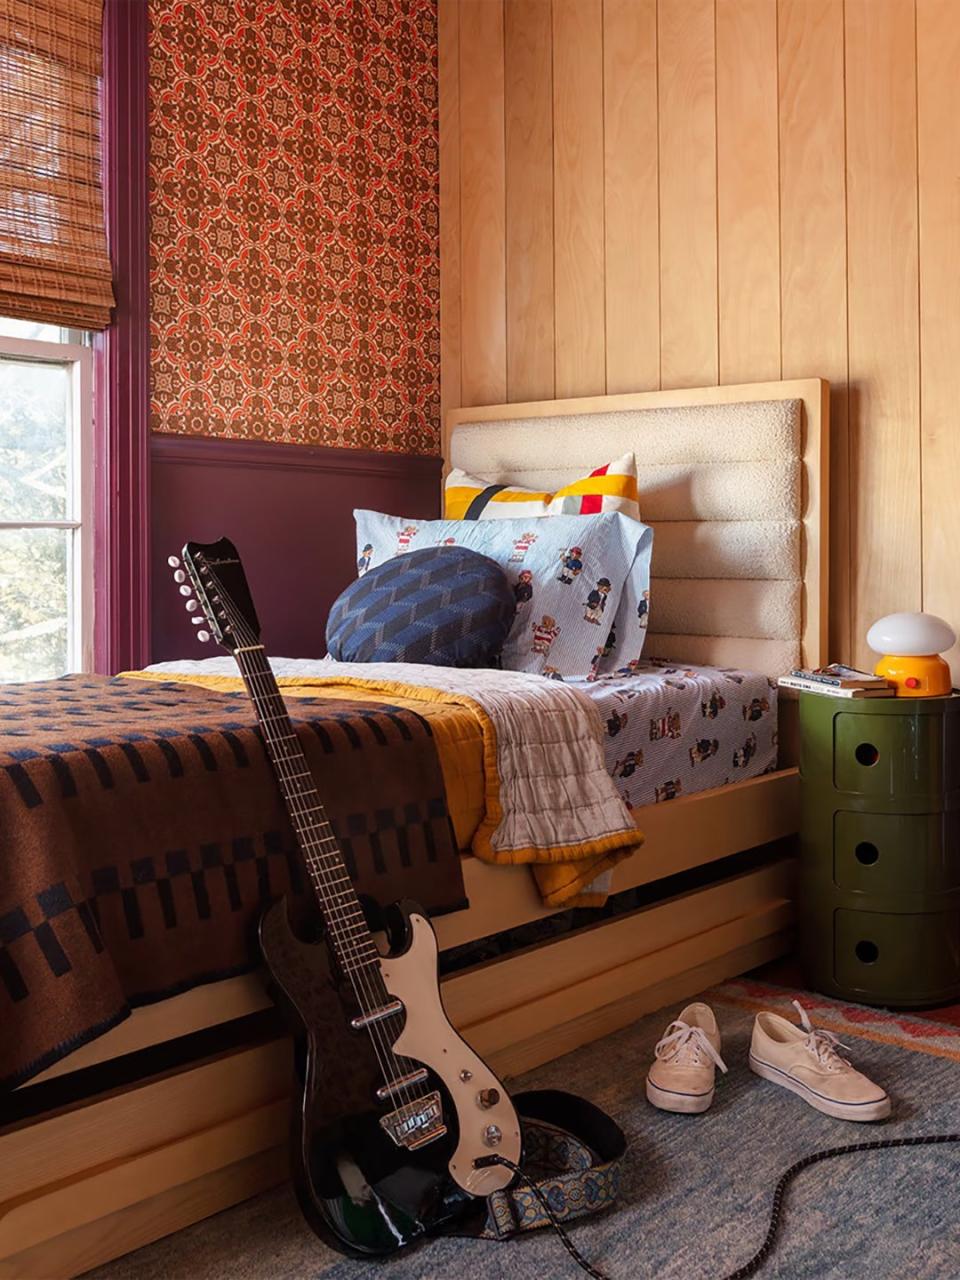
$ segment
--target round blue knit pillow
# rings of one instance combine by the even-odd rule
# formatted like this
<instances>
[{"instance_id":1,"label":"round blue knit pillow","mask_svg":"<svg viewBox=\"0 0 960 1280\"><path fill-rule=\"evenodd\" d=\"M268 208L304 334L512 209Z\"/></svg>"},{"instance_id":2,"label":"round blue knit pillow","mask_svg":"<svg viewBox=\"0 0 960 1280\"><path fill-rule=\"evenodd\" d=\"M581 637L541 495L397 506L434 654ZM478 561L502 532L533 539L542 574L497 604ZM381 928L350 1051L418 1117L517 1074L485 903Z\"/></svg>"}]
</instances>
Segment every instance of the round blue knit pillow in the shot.
<instances>
[{"instance_id":1,"label":"round blue knit pillow","mask_svg":"<svg viewBox=\"0 0 960 1280\"><path fill-rule=\"evenodd\" d=\"M495 561L468 548L440 545L404 553L373 568L346 588L334 603L328 619L326 637L329 656L344 662L399 662L458 667L489 667L495 665L514 619L516 603L505 573Z\"/></svg>"}]
</instances>

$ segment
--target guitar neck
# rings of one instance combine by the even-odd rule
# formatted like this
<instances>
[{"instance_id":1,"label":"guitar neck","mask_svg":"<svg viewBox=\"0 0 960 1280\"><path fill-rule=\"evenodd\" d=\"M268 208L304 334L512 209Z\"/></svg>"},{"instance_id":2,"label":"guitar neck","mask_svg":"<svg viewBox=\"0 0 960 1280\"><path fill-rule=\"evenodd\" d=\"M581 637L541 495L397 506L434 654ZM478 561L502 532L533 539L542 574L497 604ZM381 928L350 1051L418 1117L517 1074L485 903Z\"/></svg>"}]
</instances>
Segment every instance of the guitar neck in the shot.
<instances>
[{"instance_id":1,"label":"guitar neck","mask_svg":"<svg viewBox=\"0 0 960 1280\"><path fill-rule=\"evenodd\" d=\"M263 645L256 644L239 649L234 654L256 712L263 737L310 880L323 915L329 939L342 969L349 974L379 964L379 954L365 919L363 911L336 838L330 824Z\"/></svg>"}]
</instances>

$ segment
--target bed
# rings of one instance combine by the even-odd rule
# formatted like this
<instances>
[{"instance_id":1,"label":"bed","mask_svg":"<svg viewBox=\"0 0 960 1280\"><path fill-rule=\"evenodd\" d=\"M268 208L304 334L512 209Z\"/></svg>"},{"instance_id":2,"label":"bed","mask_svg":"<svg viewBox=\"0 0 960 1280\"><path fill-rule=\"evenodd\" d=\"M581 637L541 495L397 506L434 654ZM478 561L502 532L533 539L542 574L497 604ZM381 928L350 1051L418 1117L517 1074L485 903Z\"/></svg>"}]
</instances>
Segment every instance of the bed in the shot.
<instances>
[{"instance_id":1,"label":"bed","mask_svg":"<svg viewBox=\"0 0 960 1280\"><path fill-rule=\"evenodd\" d=\"M789 666L825 661L827 580L827 383L806 380L454 410L444 426L449 463L500 481L547 486L631 448L637 452L643 516L656 530L648 682L643 710L630 714L638 684L597 683L603 719L626 713L626 723L607 738L611 764L645 840L641 854L620 862L612 872L611 893L637 892L634 906L555 936L548 928L556 912L542 901L526 866L497 866L465 855L462 873L470 906L436 920L441 947L449 955L482 939L544 925L542 940L451 971L443 986L448 1012L479 1051L508 1077L624 1025L642 1013L769 960L789 947L792 912L791 838L798 828L798 780L793 761L792 704L781 704L774 732L775 676ZM274 1022L258 976L249 974L197 988L142 1009L20 1090L20 1116L0 1131L0 1276L75 1274L259 1191L284 1177L290 1048ZM715 785L698 790L672 785L652 797L630 780L628 735L639 732L647 751L664 752L661 787L713 767ZM698 713L727 687L726 732L675 733L676 717L687 704ZM736 756L751 742L745 780L737 780Z\"/></svg>"}]
</instances>

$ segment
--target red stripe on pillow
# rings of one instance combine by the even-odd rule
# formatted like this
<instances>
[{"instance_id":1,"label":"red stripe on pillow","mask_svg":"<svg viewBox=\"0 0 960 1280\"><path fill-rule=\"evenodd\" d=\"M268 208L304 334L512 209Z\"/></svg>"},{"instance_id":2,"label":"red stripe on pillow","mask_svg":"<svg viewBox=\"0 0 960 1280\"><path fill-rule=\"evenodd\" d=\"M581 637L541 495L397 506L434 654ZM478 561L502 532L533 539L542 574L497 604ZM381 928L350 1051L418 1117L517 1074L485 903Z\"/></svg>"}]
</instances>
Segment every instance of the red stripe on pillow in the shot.
<instances>
[{"instance_id":1,"label":"red stripe on pillow","mask_svg":"<svg viewBox=\"0 0 960 1280\"><path fill-rule=\"evenodd\" d=\"M608 472L610 463L605 465L590 473L591 477L606 475Z\"/></svg>"},{"instance_id":2,"label":"red stripe on pillow","mask_svg":"<svg viewBox=\"0 0 960 1280\"><path fill-rule=\"evenodd\" d=\"M596 514L602 512L603 495L599 494L585 495L581 498L580 510L580 514Z\"/></svg>"}]
</instances>

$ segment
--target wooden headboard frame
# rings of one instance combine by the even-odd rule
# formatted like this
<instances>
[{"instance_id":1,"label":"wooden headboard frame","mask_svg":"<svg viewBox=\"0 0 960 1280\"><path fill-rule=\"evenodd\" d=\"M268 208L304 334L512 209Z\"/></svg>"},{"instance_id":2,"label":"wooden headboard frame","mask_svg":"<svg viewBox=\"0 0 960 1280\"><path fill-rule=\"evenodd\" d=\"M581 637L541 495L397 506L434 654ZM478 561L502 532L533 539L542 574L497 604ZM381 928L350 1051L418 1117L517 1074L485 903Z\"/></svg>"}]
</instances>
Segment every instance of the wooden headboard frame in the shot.
<instances>
[{"instance_id":1,"label":"wooden headboard frame","mask_svg":"<svg viewBox=\"0 0 960 1280\"><path fill-rule=\"evenodd\" d=\"M801 487L801 650L803 665L818 665L827 661L829 562L829 383L819 379L794 380L648 392L452 409L446 416L444 435L444 456L448 464L457 465L456 434L458 427L493 422L603 414L621 411L726 405L767 401L802 401Z\"/></svg>"}]
</instances>

